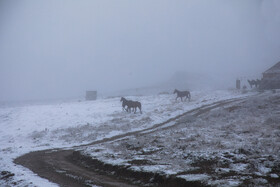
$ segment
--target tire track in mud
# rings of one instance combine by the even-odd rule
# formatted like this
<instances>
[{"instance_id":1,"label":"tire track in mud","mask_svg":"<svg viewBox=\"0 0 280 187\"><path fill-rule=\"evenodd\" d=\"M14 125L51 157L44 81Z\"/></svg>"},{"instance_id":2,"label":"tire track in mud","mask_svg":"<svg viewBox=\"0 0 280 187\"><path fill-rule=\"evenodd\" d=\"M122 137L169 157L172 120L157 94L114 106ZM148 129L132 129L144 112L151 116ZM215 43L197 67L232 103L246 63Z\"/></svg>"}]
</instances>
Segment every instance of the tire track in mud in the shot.
<instances>
[{"instance_id":1,"label":"tire track in mud","mask_svg":"<svg viewBox=\"0 0 280 187\"><path fill-rule=\"evenodd\" d=\"M156 124L149 128L141 130L130 132L96 141L88 144L85 144L68 148L51 149L40 151L31 152L17 158L14 161L15 164L18 164L28 168L39 176L57 184L61 186L71 186L75 187L90 186L94 185L103 186L113 187L120 186L127 187L138 186L133 184L127 180L122 179L112 175L108 175L103 172L96 172L89 168L84 167L77 163L73 162L73 154L77 153L77 149L97 144L119 140L127 137L142 134L148 134L153 133L159 130L171 128L175 126L185 122L188 117L196 117L209 111L216 108L221 107L234 102L240 102L248 97L239 98L231 99L220 101L202 106L191 110L172 118L162 123ZM171 186L167 184L166 186Z\"/></svg>"}]
</instances>

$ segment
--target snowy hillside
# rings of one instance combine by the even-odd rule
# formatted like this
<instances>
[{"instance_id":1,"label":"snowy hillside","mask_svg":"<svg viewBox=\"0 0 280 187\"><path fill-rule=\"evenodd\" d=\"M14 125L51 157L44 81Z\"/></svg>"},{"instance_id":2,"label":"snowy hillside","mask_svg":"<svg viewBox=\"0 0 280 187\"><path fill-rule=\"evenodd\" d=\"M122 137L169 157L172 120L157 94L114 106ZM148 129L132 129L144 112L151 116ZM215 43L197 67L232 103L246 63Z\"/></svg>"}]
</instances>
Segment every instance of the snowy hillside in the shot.
<instances>
[{"instance_id":1,"label":"snowy hillside","mask_svg":"<svg viewBox=\"0 0 280 187\"><path fill-rule=\"evenodd\" d=\"M94 101L76 102L59 103L47 105L33 105L17 107L10 107L0 108L0 122L1 126L0 133L0 165L1 171L8 171L16 174L11 181L17 184L26 184L30 182L35 185L41 184L52 185L47 180L41 179L28 170L20 166L13 164L13 160L17 157L26 153L33 151L53 148L70 147L75 145L86 144L94 141L128 132L144 129L150 127L154 124L160 123L194 108L217 101L232 98L247 96L234 91L217 91L215 92L192 92L192 100L188 102L175 101L175 95L157 95L133 97L133 96L127 98L131 99L141 101L143 108L143 114L137 113L135 114L122 111L119 97L106 99L102 99ZM0 181L0 185L8 182L4 179Z\"/></svg>"},{"instance_id":2,"label":"snowy hillside","mask_svg":"<svg viewBox=\"0 0 280 187\"><path fill-rule=\"evenodd\" d=\"M214 109L199 115L195 118L189 114L179 119L173 125L168 128L158 130L152 133L145 133L138 135L129 137L123 140L103 143L98 146L87 147L84 151L84 154L110 165L115 165L126 168L132 172L144 172L157 173L163 176L170 176L184 179L187 181L198 181L205 185L218 186L279 186L280 180L280 93L265 93L259 95L253 96L245 100ZM151 178L151 182L157 180L157 178Z\"/></svg>"}]
</instances>

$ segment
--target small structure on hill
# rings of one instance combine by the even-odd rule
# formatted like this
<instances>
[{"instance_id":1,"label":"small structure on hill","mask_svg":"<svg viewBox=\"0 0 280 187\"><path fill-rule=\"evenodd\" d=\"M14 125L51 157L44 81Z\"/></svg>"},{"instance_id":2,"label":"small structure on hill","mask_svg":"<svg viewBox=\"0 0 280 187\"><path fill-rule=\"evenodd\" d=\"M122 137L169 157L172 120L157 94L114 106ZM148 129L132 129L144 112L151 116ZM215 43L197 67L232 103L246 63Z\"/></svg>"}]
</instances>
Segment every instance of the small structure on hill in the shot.
<instances>
[{"instance_id":1,"label":"small structure on hill","mask_svg":"<svg viewBox=\"0 0 280 187\"><path fill-rule=\"evenodd\" d=\"M239 89L241 88L241 81L242 80L238 79L236 81L236 89L240 90Z\"/></svg>"},{"instance_id":2,"label":"small structure on hill","mask_svg":"<svg viewBox=\"0 0 280 187\"><path fill-rule=\"evenodd\" d=\"M280 62L277 63L269 69L263 73L263 77L261 81L260 88L261 89L280 89Z\"/></svg>"},{"instance_id":3,"label":"small structure on hill","mask_svg":"<svg viewBox=\"0 0 280 187\"><path fill-rule=\"evenodd\" d=\"M86 100L96 100L97 98L97 91L86 91Z\"/></svg>"}]
</instances>

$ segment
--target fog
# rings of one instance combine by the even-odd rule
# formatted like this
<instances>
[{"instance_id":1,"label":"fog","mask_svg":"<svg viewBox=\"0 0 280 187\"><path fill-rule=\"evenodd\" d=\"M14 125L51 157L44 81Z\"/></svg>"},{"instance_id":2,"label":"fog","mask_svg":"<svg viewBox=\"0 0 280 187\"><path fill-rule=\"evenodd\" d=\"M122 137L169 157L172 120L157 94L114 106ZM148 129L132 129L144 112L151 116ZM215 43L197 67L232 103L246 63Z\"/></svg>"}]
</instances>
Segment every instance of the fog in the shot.
<instances>
[{"instance_id":1,"label":"fog","mask_svg":"<svg viewBox=\"0 0 280 187\"><path fill-rule=\"evenodd\" d=\"M67 0L48 0L43 1L31 0L0 0L0 101L13 100L42 99L77 97L83 96L86 90L96 90L100 93L110 93L125 89L147 87L164 83L172 78L176 72L184 72L192 77L190 81L194 84L200 85L200 76L211 82L210 86L222 88L234 87L236 78L260 78L263 72L280 60L280 0L274 0L141 0L136 1L126 0L85 0L81 1ZM186 89L191 89L186 84Z\"/></svg>"}]
</instances>

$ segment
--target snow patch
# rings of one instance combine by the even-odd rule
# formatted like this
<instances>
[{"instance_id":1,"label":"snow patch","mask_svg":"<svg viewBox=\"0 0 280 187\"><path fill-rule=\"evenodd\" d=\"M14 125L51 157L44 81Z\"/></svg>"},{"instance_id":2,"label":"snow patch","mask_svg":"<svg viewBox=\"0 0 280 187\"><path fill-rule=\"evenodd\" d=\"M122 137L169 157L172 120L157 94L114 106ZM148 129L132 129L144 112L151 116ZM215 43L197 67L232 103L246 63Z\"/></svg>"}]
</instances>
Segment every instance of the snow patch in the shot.
<instances>
[{"instance_id":1,"label":"snow patch","mask_svg":"<svg viewBox=\"0 0 280 187\"><path fill-rule=\"evenodd\" d=\"M209 179L211 177L205 174L189 174L187 175L180 175L176 177L181 178L182 178L186 180L187 181L205 181Z\"/></svg>"}]
</instances>

